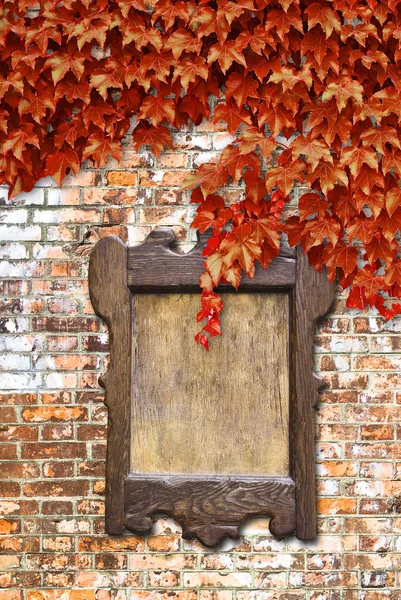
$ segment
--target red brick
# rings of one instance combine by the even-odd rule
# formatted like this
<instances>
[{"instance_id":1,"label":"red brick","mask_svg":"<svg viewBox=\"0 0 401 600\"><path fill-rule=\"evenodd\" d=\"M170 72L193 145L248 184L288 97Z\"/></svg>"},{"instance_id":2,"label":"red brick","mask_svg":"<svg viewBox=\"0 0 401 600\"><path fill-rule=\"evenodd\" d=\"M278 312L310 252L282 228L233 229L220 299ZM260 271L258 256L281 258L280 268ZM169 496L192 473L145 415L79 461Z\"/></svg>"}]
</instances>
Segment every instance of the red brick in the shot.
<instances>
[{"instance_id":1,"label":"red brick","mask_svg":"<svg viewBox=\"0 0 401 600\"><path fill-rule=\"evenodd\" d=\"M35 444L24 444L21 449L23 459L26 458L37 459L60 458L64 459L71 458L84 458L86 455L86 444L74 442L52 443L51 442L45 443L40 442Z\"/></svg>"},{"instance_id":2,"label":"red brick","mask_svg":"<svg viewBox=\"0 0 401 600\"><path fill-rule=\"evenodd\" d=\"M74 480L59 480L55 481L41 481L24 484L24 493L26 497L49 496L69 496L73 497L78 496L87 496L89 489L89 485L88 481Z\"/></svg>"}]
</instances>

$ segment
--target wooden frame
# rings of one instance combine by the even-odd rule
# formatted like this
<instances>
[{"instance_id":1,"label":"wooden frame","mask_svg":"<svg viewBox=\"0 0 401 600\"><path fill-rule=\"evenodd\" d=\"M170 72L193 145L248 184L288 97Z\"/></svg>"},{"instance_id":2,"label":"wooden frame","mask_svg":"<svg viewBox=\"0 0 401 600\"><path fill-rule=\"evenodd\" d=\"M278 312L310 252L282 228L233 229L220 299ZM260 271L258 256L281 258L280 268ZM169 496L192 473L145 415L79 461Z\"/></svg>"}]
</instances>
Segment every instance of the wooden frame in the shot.
<instances>
[{"instance_id":1,"label":"wooden frame","mask_svg":"<svg viewBox=\"0 0 401 600\"><path fill-rule=\"evenodd\" d=\"M281 477L205 475L141 475L130 473L130 432L133 377L132 360L133 329L132 294L180 291L184 293L199 290L199 276L203 273L202 241L188 254L180 255L170 249L176 238L171 229L161 228L153 231L142 245L129 248L118 238L111 236L103 238L97 243L91 255L89 274L90 297L96 314L107 322L110 338L110 366L108 372L98 380L106 391L105 403L108 408L108 435L106 469L106 532L120 536L125 528L142 535L148 533L152 526L151 515L166 514L174 518L183 526L183 537L197 537L206 545L216 545L226 536L237 537L241 522L252 516L261 515L271 516L270 531L279 537L296 532L300 540L311 540L316 534L314 432L313 410L321 383L313 373L313 339L316 321L330 310L334 294L334 286L328 281L325 273L319 273L308 264L308 260L299 249L284 249L265 271L258 268L252 281L244 277L240 290L251 292L287 291L290 299L290 351L289 362L290 384L290 475ZM232 287L221 285L218 291L235 292Z\"/></svg>"}]
</instances>

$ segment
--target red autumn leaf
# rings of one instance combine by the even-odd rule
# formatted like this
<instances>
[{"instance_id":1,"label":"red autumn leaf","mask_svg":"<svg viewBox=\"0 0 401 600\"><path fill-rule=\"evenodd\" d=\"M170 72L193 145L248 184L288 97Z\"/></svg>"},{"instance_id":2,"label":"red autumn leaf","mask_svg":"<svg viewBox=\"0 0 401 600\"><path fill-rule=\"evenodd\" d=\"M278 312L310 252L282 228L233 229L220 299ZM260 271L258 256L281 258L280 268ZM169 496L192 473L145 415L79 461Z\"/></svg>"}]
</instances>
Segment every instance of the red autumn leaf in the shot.
<instances>
[{"instance_id":1,"label":"red autumn leaf","mask_svg":"<svg viewBox=\"0 0 401 600\"><path fill-rule=\"evenodd\" d=\"M320 162L318 166L308 177L309 182L312 184L318 180L322 191L325 195L340 182L344 185L347 185L348 179L346 172L339 166L324 162Z\"/></svg>"},{"instance_id":2,"label":"red autumn leaf","mask_svg":"<svg viewBox=\"0 0 401 600\"><path fill-rule=\"evenodd\" d=\"M174 81L178 78L180 78L181 85L183 86L184 90L188 89L189 84L195 82L199 77L206 80L208 76L208 71L204 57L198 57L194 60L186 59L187 60L182 60L180 64L175 67L174 74Z\"/></svg>"},{"instance_id":3,"label":"red autumn leaf","mask_svg":"<svg viewBox=\"0 0 401 600\"><path fill-rule=\"evenodd\" d=\"M33 94L28 97L22 97L18 106L18 111L21 116L27 114L31 115L34 121L40 124L47 114L50 115L54 113L56 108L56 104L53 95L46 91L44 91L39 94Z\"/></svg>"},{"instance_id":4,"label":"red autumn leaf","mask_svg":"<svg viewBox=\"0 0 401 600\"><path fill-rule=\"evenodd\" d=\"M304 181L304 173L303 173L305 166L299 159L288 164L278 166L271 169L266 173L266 185L268 192L276 186L283 190L284 194L288 195L292 188L296 180L300 182Z\"/></svg>"},{"instance_id":5,"label":"red autumn leaf","mask_svg":"<svg viewBox=\"0 0 401 600\"><path fill-rule=\"evenodd\" d=\"M317 218L320 220L326 216L329 206L326 200L317 194L311 193L307 193L302 195L299 199L300 219L302 221L309 217L313 217L316 212L317 214Z\"/></svg>"},{"instance_id":6,"label":"red autumn leaf","mask_svg":"<svg viewBox=\"0 0 401 600\"><path fill-rule=\"evenodd\" d=\"M237 259L243 269L251 279L253 275L255 260L260 259L261 255L261 249L251 225L248 223L235 228L232 233L225 237L221 244L221 249L224 253L224 262L229 268Z\"/></svg>"},{"instance_id":7,"label":"red autumn leaf","mask_svg":"<svg viewBox=\"0 0 401 600\"><path fill-rule=\"evenodd\" d=\"M373 221L364 217L356 217L347 225L347 235L351 242L355 239L359 240L365 244L370 242L375 231L375 225Z\"/></svg>"},{"instance_id":8,"label":"red autumn leaf","mask_svg":"<svg viewBox=\"0 0 401 600\"><path fill-rule=\"evenodd\" d=\"M303 31L303 26L299 10L296 6L292 5L286 10L273 10L269 12L266 22L266 29L269 30L274 28L281 41L284 41L285 36L290 32L292 27L302 33Z\"/></svg>"},{"instance_id":9,"label":"red autumn leaf","mask_svg":"<svg viewBox=\"0 0 401 600\"><path fill-rule=\"evenodd\" d=\"M229 173L226 167L220 164L215 164L204 164L199 167L195 174L188 176L183 184L182 189L191 189L200 185L202 191L205 197L215 192L218 188L226 183L229 177Z\"/></svg>"},{"instance_id":10,"label":"red autumn leaf","mask_svg":"<svg viewBox=\"0 0 401 600\"><path fill-rule=\"evenodd\" d=\"M363 289L368 299L374 302L374 300L381 288L383 288L384 280L383 276L379 276L375 274L374 270L370 266L366 266L361 270L359 271L355 277L354 281L354 285L359 287Z\"/></svg>"},{"instance_id":11,"label":"red autumn leaf","mask_svg":"<svg viewBox=\"0 0 401 600\"><path fill-rule=\"evenodd\" d=\"M397 260L397 261L392 263L388 268L386 272L385 279L385 283L388 285L392 285L401 281L401 260Z\"/></svg>"},{"instance_id":12,"label":"red autumn leaf","mask_svg":"<svg viewBox=\"0 0 401 600\"><path fill-rule=\"evenodd\" d=\"M304 229L306 236L305 246L304 247L305 251L309 251L312 247L322 243L327 239L332 245L336 244L341 228L339 223L338 223L333 219L327 218L323 220L319 220L313 219L306 222Z\"/></svg>"},{"instance_id":13,"label":"red autumn leaf","mask_svg":"<svg viewBox=\"0 0 401 600\"><path fill-rule=\"evenodd\" d=\"M376 153L369 147L363 146L357 147L351 146L343 148L341 156L341 164L349 167L350 171L353 176L357 176L361 171L363 165L367 165L371 168L377 171L378 169L378 163Z\"/></svg>"},{"instance_id":14,"label":"red autumn leaf","mask_svg":"<svg viewBox=\"0 0 401 600\"><path fill-rule=\"evenodd\" d=\"M186 28L177 30L169 37L164 46L165 50L171 50L173 54L175 59L178 60L183 52L193 52L199 54L202 46L202 42L189 31Z\"/></svg>"},{"instance_id":15,"label":"red autumn leaf","mask_svg":"<svg viewBox=\"0 0 401 600\"><path fill-rule=\"evenodd\" d=\"M229 41L231 42L219 43L211 47L208 56L208 64L218 61L218 62L224 74L231 66L235 62L245 67L246 67L246 63L244 57L236 48L235 41Z\"/></svg>"},{"instance_id":16,"label":"red autumn leaf","mask_svg":"<svg viewBox=\"0 0 401 600\"><path fill-rule=\"evenodd\" d=\"M314 2L307 7L306 12L308 16L308 25L311 30L315 25L319 25L325 33L328 39L334 31L339 32L341 31L341 22L338 14L334 11L326 4L321 4L317 2Z\"/></svg>"},{"instance_id":17,"label":"red autumn leaf","mask_svg":"<svg viewBox=\"0 0 401 600\"><path fill-rule=\"evenodd\" d=\"M249 115L247 111L243 108L237 108L236 104L230 103L224 103L218 105L215 110L214 115L213 121L216 122L221 121L225 121L227 125L228 130L232 135L236 132L241 122L251 125L251 120Z\"/></svg>"},{"instance_id":18,"label":"red autumn leaf","mask_svg":"<svg viewBox=\"0 0 401 600\"><path fill-rule=\"evenodd\" d=\"M171 99L160 96L147 96L143 101L141 105L138 117L141 119L149 118L150 122L155 126L165 121L169 121L170 123L174 123L175 115L175 103Z\"/></svg>"},{"instance_id":19,"label":"red autumn leaf","mask_svg":"<svg viewBox=\"0 0 401 600\"><path fill-rule=\"evenodd\" d=\"M232 73L227 80L226 85L226 96L228 101L233 96L239 108L246 103L248 98L259 98L258 89L259 83L253 76L248 74L244 77L241 73Z\"/></svg>"},{"instance_id":20,"label":"red autumn leaf","mask_svg":"<svg viewBox=\"0 0 401 600\"><path fill-rule=\"evenodd\" d=\"M75 176L78 172L80 167L80 163L78 155L72 149L67 147L65 151L59 151L56 153L48 156L46 160L46 167L48 174L52 176L56 183L60 188L65 175L71 171Z\"/></svg>"},{"instance_id":21,"label":"red autumn leaf","mask_svg":"<svg viewBox=\"0 0 401 600\"><path fill-rule=\"evenodd\" d=\"M165 146L172 147L173 144L170 132L166 127L162 126L155 127L142 122L139 126L134 129L133 136L134 144L137 151L144 145L150 146L152 151L156 156L160 156L160 153L164 150Z\"/></svg>"},{"instance_id":22,"label":"red autumn leaf","mask_svg":"<svg viewBox=\"0 0 401 600\"><path fill-rule=\"evenodd\" d=\"M30 145L39 148L40 146L38 137L34 131L33 125L28 123L22 123L19 129L15 129L9 133L6 139L3 143L2 152L6 156L10 151L17 159L22 160L23 156L23 152L29 144Z\"/></svg>"},{"instance_id":23,"label":"red autumn leaf","mask_svg":"<svg viewBox=\"0 0 401 600\"><path fill-rule=\"evenodd\" d=\"M390 216L392 215L397 208L401 206L401 188L397 187L393 188L387 192L386 197L386 209Z\"/></svg>"},{"instance_id":24,"label":"red autumn leaf","mask_svg":"<svg viewBox=\"0 0 401 600\"><path fill-rule=\"evenodd\" d=\"M60 52L56 51L46 61L45 66L51 68L52 78L55 85L70 71L74 74L78 81L80 80L85 70L84 62L86 58L78 53L71 54L67 52Z\"/></svg>"},{"instance_id":25,"label":"red autumn leaf","mask_svg":"<svg viewBox=\"0 0 401 600\"><path fill-rule=\"evenodd\" d=\"M168 29L173 26L176 20L180 19L187 23L189 19L189 13L185 1L172 2L172 0L158 0L154 8L152 15L152 22L154 23L161 18L165 26Z\"/></svg>"},{"instance_id":26,"label":"red autumn leaf","mask_svg":"<svg viewBox=\"0 0 401 600\"><path fill-rule=\"evenodd\" d=\"M358 256L358 252L356 248L348 245L344 241L340 241L334 246L328 246L325 252L325 263L332 271L331 280L334 280L337 266L344 271L344 275L347 276L354 271L357 264Z\"/></svg>"},{"instance_id":27,"label":"red autumn leaf","mask_svg":"<svg viewBox=\"0 0 401 600\"><path fill-rule=\"evenodd\" d=\"M241 135L239 139L240 143L239 149L242 154L248 154L258 148L264 158L270 157L276 148L276 142L272 136L267 137L255 127L252 127L245 130Z\"/></svg>"},{"instance_id":28,"label":"red autumn leaf","mask_svg":"<svg viewBox=\"0 0 401 600\"><path fill-rule=\"evenodd\" d=\"M380 233L373 236L372 240L368 243L365 247L369 262L373 264L379 259L380 259L388 263L390 263L395 254L397 247L397 245L394 241L391 245Z\"/></svg>"},{"instance_id":29,"label":"red autumn leaf","mask_svg":"<svg viewBox=\"0 0 401 600\"><path fill-rule=\"evenodd\" d=\"M117 160L120 161L122 157L121 141L113 140L103 137L101 134L95 133L88 138L88 144L85 149L83 155L85 159L91 157L97 164L100 167L105 165L109 156L111 156Z\"/></svg>"},{"instance_id":30,"label":"red autumn leaf","mask_svg":"<svg viewBox=\"0 0 401 600\"><path fill-rule=\"evenodd\" d=\"M304 155L306 161L311 165L311 169L315 170L322 159L326 162L333 164L333 159L331 155L329 146L324 140L318 139L314 139L308 136L308 137L299 136L292 142L293 157L297 159L300 155Z\"/></svg>"},{"instance_id":31,"label":"red autumn leaf","mask_svg":"<svg viewBox=\"0 0 401 600\"><path fill-rule=\"evenodd\" d=\"M401 149L401 146L397 132L393 127L384 127L376 128L370 127L361 133L361 139L364 144L373 146L376 150L382 154L385 154L385 144Z\"/></svg>"}]
</instances>

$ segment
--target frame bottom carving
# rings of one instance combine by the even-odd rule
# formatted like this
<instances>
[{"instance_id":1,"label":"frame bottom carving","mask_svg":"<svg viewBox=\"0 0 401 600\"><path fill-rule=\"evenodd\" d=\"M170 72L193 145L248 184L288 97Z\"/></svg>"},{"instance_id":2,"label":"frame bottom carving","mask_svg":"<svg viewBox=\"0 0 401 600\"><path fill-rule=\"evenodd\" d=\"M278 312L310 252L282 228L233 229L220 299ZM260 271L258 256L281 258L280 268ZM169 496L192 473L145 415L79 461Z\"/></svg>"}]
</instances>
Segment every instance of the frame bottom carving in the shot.
<instances>
[{"instance_id":1,"label":"frame bottom carving","mask_svg":"<svg viewBox=\"0 0 401 600\"><path fill-rule=\"evenodd\" d=\"M125 481L125 527L135 534L143 535L149 533L153 524L151 515L164 514L177 520L183 528L183 538L197 537L205 546L214 546L222 541L224 537L238 538L240 523L253 516L271 516L270 530L275 536L280 537L293 533L295 529L295 482L289 477L246 477L159 475L142 475L130 474Z\"/></svg>"}]
</instances>

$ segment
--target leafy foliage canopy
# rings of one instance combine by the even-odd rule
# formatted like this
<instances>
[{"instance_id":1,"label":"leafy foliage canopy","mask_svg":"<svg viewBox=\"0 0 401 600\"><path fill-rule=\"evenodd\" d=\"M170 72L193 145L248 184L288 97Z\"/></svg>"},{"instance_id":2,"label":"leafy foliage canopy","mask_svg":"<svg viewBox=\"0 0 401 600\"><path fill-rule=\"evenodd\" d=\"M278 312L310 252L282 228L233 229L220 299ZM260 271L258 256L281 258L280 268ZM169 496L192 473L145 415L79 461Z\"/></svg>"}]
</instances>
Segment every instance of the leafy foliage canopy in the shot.
<instances>
[{"instance_id":1,"label":"leafy foliage canopy","mask_svg":"<svg viewBox=\"0 0 401 600\"><path fill-rule=\"evenodd\" d=\"M11 196L31 189L39 177L51 174L59 185L67 172L76 172L87 157L102 167L109 154L118 160L122 157L121 139L127 134L132 116L137 118L132 140L137 150L148 145L156 155L173 144L169 126L179 129L191 121L198 125L204 118L225 122L234 139L215 162L201 165L185 183L198 207L193 227L213 231L205 250L205 274L201 277L202 307L197 320L206 322L196 341L207 347L208 337L220 334L221 298L214 290L221 280L238 287L243 270L251 277L258 262L265 268L279 252L280 233L286 233L291 244L300 244L317 270L326 265L330 279L338 272L342 288L351 286L348 307L376 306L387 319L400 312L401 272L398 237L401 224L401 0L191 0L187 1L107 0L8 0L0 2L0 178L10 186ZM243 200L228 207L217 193L219 186L242 179L245 185ZM284 208L296 181L307 189L300 197L298 215ZM211 97L218 99L211 115Z\"/></svg>"}]
</instances>

